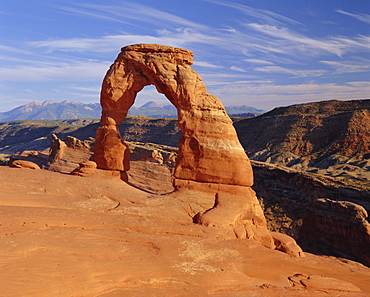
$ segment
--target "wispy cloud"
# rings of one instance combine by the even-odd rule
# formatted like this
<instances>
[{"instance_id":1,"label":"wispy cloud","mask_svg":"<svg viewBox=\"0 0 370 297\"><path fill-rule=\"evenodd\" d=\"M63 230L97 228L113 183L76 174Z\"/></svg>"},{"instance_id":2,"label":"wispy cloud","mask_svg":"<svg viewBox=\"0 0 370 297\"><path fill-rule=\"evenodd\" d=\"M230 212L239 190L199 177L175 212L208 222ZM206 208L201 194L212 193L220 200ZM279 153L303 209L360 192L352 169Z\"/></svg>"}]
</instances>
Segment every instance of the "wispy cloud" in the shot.
<instances>
[{"instance_id":1,"label":"wispy cloud","mask_svg":"<svg viewBox=\"0 0 370 297\"><path fill-rule=\"evenodd\" d=\"M258 67L253 70L268 73L278 73L289 74L293 76L294 77L314 77L323 75L328 72L324 70L300 70L290 69L278 66L267 66L263 67Z\"/></svg>"},{"instance_id":2,"label":"wispy cloud","mask_svg":"<svg viewBox=\"0 0 370 297\"><path fill-rule=\"evenodd\" d=\"M370 24L370 15L368 14L360 13L354 14L356 13L351 13L344 11L340 9L337 9L336 12L352 17L360 21Z\"/></svg>"},{"instance_id":3,"label":"wispy cloud","mask_svg":"<svg viewBox=\"0 0 370 297\"><path fill-rule=\"evenodd\" d=\"M245 59L246 62L254 64L261 64L272 65L275 63L266 60L256 59Z\"/></svg>"},{"instance_id":4,"label":"wispy cloud","mask_svg":"<svg viewBox=\"0 0 370 297\"><path fill-rule=\"evenodd\" d=\"M164 26L168 28L173 28L173 25L190 28L197 28L199 29L207 27L170 13L165 12L152 7L136 3L125 1L121 1L114 4L95 4L79 3L75 2L72 6L59 6L58 8L62 11L69 13L108 20L118 22L130 24L137 27L138 22L148 23L157 26ZM135 21L131 23L129 20Z\"/></svg>"},{"instance_id":5,"label":"wispy cloud","mask_svg":"<svg viewBox=\"0 0 370 297\"><path fill-rule=\"evenodd\" d=\"M286 84L260 83L246 82L243 84L234 85L233 87L224 86L211 88L211 93L222 99L227 98L228 104L247 104L259 108L266 109L270 106L279 106L325 100L330 99L340 99L344 100L353 99L363 99L367 98L370 91L370 82L364 81L356 81L343 84L337 84L333 83L321 84L312 83L306 84Z\"/></svg>"},{"instance_id":6,"label":"wispy cloud","mask_svg":"<svg viewBox=\"0 0 370 297\"><path fill-rule=\"evenodd\" d=\"M0 76L4 82L5 81L40 82L53 81L76 81L97 80L101 80L102 77L107 70L111 62L91 61L82 61L78 62L76 61L69 63L41 63L35 61L33 65L19 65L15 67L0 67Z\"/></svg>"},{"instance_id":7,"label":"wispy cloud","mask_svg":"<svg viewBox=\"0 0 370 297\"><path fill-rule=\"evenodd\" d=\"M235 71L242 72L246 72L246 70L244 70L244 69L233 65L233 66L230 67L230 69Z\"/></svg>"},{"instance_id":8,"label":"wispy cloud","mask_svg":"<svg viewBox=\"0 0 370 297\"><path fill-rule=\"evenodd\" d=\"M345 43L341 43L336 40L329 38L325 40L320 40L307 37L303 35L290 30L287 28L279 28L275 26L256 24L256 23L247 24L247 26L257 31L269 36L276 38L276 40L282 40L286 42L291 42L288 44L281 44L282 48L289 49L299 52L305 51L307 53L311 52L313 54L317 53L317 51L324 51L340 56L349 48L349 44Z\"/></svg>"},{"instance_id":9,"label":"wispy cloud","mask_svg":"<svg viewBox=\"0 0 370 297\"><path fill-rule=\"evenodd\" d=\"M264 21L265 24L253 22L248 23L238 29L229 26L225 28L217 28L190 21L184 18L144 5L127 2L119 2L115 4L84 4L76 3L58 8L63 11L92 18L101 18L113 21L126 22L133 25L143 23L150 24L153 29L150 34L132 34L128 33L104 36L93 38L80 38L45 40L28 42L30 46L37 48L44 48L49 52L55 51L108 52L117 51L121 46L134 43L156 43L165 44L177 47L184 47L202 45L204 47L222 50L226 56L235 53L245 53L252 58L256 54L275 54L293 57L312 56L327 54L333 54L341 57L346 53L360 48L365 49L370 45L370 36L358 36L351 38L340 36L335 36L319 39L311 38L286 27L285 24L298 24L294 20L267 10L255 9L244 5L216 0L203 0L208 2L233 8L243 13ZM203 56L207 56L204 51Z\"/></svg>"},{"instance_id":10,"label":"wispy cloud","mask_svg":"<svg viewBox=\"0 0 370 297\"><path fill-rule=\"evenodd\" d=\"M203 0L205 1L219 5L220 5L233 8L238 10L244 14L258 19L263 21L266 23L270 24L281 25L283 21L283 23L289 23L297 25L297 24L301 24L301 23L297 21L279 14L266 10L253 8L249 6L236 3L222 1L214 0Z\"/></svg>"},{"instance_id":11,"label":"wispy cloud","mask_svg":"<svg viewBox=\"0 0 370 297\"><path fill-rule=\"evenodd\" d=\"M85 87L78 85L71 85L67 86L67 88L72 90L85 92L90 93L94 93L96 94L100 92L101 88L101 86L100 85L96 86L91 86Z\"/></svg>"},{"instance_id":12,"label":"wispy cloud","mask_svg":"<svg viewBox=\"0 0 370 297\"><path fill-rule=\"evenodd\" d=\"M217 69L218 68L223 68L223 66L211 64L211 63L203 61L194 61L194 66L202 67L207 68Z\"/></svg>"},{"instance_id":13,"label":"wispy cloud","mask_svg":"<svg viewBox=\"0 0 370 297\"><path fill-rule=\"evenodd\" d=\"M138 43L156 43L179 47L186 45L184 44L194 43L207 44L221 41L217 37L209 36L187 28L184 29L176 29L172 31L166 30L159 30L157 36L149 35L116 35L104 36L96 38L77 38L39 41L32 41L28 43L31 46L37 48L45 48L48 52L57 51L95 52L116 52L124 45Z\"/></svg>"},{"instance_id":14,"label":"wispy cloud","mask_svg":"<svg viewBox=\"0 0 370 297\"><path fill-rule=\"evenodd\" d=\"M369 60L365 60L360 62L350 61L319 61L322 63L330 66L334 68L335 70L334 74L353 73L362 72L366 72L370 71L370 62Z\"/></svg>"}]
</instances>

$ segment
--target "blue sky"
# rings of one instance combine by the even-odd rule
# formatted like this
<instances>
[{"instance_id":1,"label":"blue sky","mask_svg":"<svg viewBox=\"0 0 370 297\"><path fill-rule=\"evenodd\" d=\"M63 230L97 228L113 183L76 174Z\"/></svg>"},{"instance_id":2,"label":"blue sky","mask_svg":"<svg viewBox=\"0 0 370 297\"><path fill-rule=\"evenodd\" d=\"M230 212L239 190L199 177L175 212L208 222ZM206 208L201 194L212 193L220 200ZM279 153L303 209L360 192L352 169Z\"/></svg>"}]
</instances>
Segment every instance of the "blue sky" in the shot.
<instances>
[{"instance_id":1,"label":"blue sky","mask_svg":"<svg viewBox=\"0 0 370 297\"><path fill-rule=\"evenodd\" d=\"M317 0L313 1L295 0L185 0L141 0L133 1L89 0L12 0L2 4L0 12L0 113L35 100L39 101L52 100L57 101L76 100L86 103L98 103L102 79L123 46L136 43L156 43L189 49L194 53L194 69L199 73L207 87L208 92L216 96L226 105L247 105L267 110L279 106L331 99L360 99L370 98L370 0ZM146 87L138 96L135 104L139 106L150 100L166 102L164 96L157 93L153 87Z\"/></svg>"}]
</instances>

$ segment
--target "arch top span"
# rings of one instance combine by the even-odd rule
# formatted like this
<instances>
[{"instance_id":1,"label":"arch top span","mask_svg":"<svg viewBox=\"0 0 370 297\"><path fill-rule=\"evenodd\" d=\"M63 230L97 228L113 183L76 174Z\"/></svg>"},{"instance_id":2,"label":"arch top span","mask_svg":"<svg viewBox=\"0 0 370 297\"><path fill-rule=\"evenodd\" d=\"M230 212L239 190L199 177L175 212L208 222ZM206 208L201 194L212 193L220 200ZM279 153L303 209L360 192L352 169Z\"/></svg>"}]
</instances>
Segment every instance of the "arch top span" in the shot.
<instances>
[{"instance_id":1,"label":"arch top span","mask_svg":"<svg viewBox=\"0 0 370 297\"><path fill-rule=\"evenodd\" d=\"M133 51L145 53L169 53L179 60L186 64L191 65L193 64L193 54L190 50L168 46L156 44L136 44L132 45L129 45L121 48L121 52L126 52Z\"/></svg>"},{"instance_id":2,"label":"arch top span","mask_svg":"<svg viewBox=\"0 0 370 297\"><path fill-rule=\"evenodd\" d=\"M193 53L189 50L154 44L136 44L123 47L117 58L108 71L102 84L101 97L102 113L101 122L103 126L98 129L94 154L94 158L99 168L125 171L129 169L128 151L119 134L117 127L125 118L129 109L133 105L137 93L141 91L146 85L154 85L159 93L164 94L171 103L178 109L178 123L182 133L179 143L179 152L174 173L174 177L179 181L186 180L244 186L251 186L253 182L253 176L250 162L239 141L232 123L219 99L207 93L206 88L200 76L192 69Z\"/></svg>"}]
</instances>

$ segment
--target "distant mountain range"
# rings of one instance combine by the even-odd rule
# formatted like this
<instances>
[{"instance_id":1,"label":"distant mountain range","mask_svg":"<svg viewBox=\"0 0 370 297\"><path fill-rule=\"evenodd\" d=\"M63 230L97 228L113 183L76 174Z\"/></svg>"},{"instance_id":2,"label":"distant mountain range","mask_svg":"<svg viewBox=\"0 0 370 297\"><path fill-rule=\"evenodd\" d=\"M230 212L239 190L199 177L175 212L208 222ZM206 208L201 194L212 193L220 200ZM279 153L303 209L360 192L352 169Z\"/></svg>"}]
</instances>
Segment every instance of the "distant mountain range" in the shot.
<instances>
[{"instance_id":1,"label":"distant mountain range","mask_svg":"<svg viewBox=\"0 0 370 297\"><path fill-rule=\"evenodd\" d=\"M42 102L34 101L25 105L20 106L9 111L8 112L0 113L0 121L27 120L51 120L66 119L89 118L100 118L101 108L99 103L87 104L82 103L77 101L69 101L57 102L49 100Z\"/></svg>"},{"instance_id":2,"label":"distant mountain range","mask_svg":"<svg viewBox=\"0 0 370 297\"><path fill-rule=\"evenodd\" d=\"M0 113L0 121L27 120L51 120L68 119L91 118L100 118L101 114L101 107L99 103L86 104L76 101L69 101L57 102L49 100L42 102L34 101L25 105L23 105L6 112ZM157 118L166 118L177 117L177 109L171 104L159 104L153 101L150 101L139 107L132 106L129 111L129 115L139 115ZM237 106L233 105L225 107L230 116L251 117L264 113L265 111L248 106Z\"/></svg>"}]
</instances>

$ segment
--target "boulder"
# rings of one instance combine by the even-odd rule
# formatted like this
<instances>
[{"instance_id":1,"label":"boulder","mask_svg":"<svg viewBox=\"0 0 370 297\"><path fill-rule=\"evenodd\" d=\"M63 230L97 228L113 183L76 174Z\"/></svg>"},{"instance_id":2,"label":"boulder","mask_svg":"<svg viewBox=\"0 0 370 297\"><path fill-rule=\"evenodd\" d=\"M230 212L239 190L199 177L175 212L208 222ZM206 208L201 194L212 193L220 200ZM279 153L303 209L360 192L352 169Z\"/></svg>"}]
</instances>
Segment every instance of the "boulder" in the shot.
<instances>
[{"instance_id":1,"label":"boulder","mask_svg":"<svg viewBox=\"0 0 370 297\"><path fill-rule=\"evenodd\" d=\"M88 161L90 160L79 163L79 167L73 170L70 174L84 177L88 177L94 175L94 173L96 173L97 166L95 162L93 161Z\"/></svg>"},{"instance_id":2,"label":"boulder","mask_svg":"<svg viewBox=\"0 0 370 297\"><path fill-rule=\"evenodd\" d=\"M22 168L33 169L39 170L41 169L37 164L30 161L22 160L15 160L11 162L10 167L18 168Z\"/></svg>"},{"instance_id":3,"label":"boulder","mask_svg":"<svg viewBox=\"0 0 370 297\"><path fill-rule=\"evenodd\" d=\"M11 155L9 163L10 165L13 161L18 160L28 161L30 162L37 165L38 167L42 168L48 164L49 156L50 155L41 152L35 151L21 151L23 152L18 152Z\"/></svg>"},{"instance_id":4,"label":"boulder","mask_svg":"<svg viewBox=\"0 0 370 297\"><path fill-rule=\"evenodd\" d=\"M275 249L283 252L295 257L305 257L304 253L293 238L285 234L280 233L276 232L270 232L274 241Z\"/></svg>"}]
</instances>

